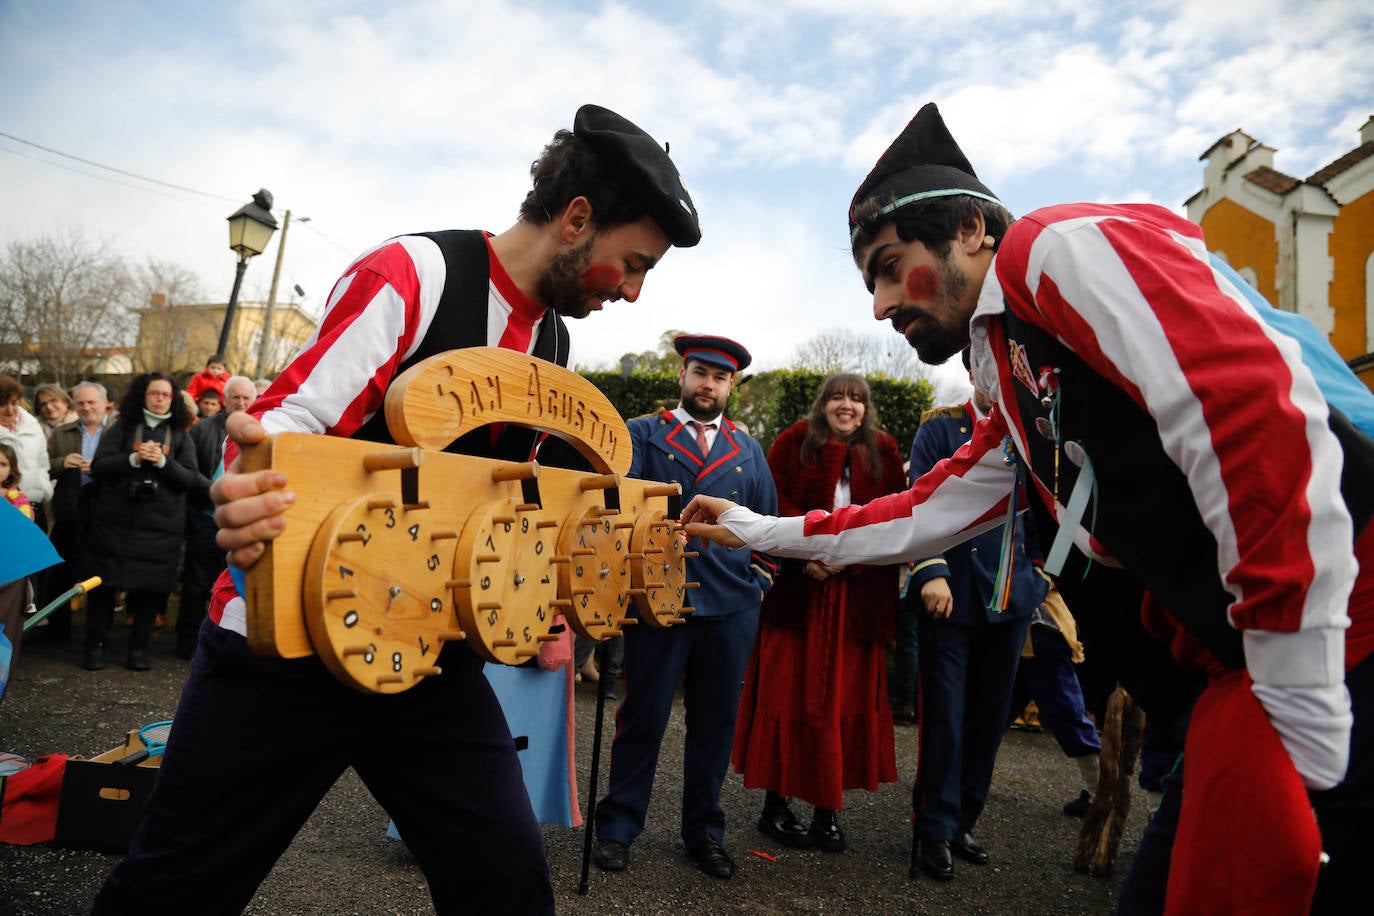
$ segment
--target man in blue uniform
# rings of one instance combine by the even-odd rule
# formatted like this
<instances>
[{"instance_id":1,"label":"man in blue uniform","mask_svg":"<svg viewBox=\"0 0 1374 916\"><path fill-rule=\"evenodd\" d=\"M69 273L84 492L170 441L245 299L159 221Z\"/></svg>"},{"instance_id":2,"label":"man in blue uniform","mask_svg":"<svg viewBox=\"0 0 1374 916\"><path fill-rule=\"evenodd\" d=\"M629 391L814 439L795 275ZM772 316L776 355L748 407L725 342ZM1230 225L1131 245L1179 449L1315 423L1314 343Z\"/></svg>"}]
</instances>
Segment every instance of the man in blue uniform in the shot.
<instances>
[{"instance_id":1,"label":"man in blue uniform","mask_svg":"<svg viewBox=\"0 0 1374 916\"><path fill-rule=\"evenodd\" d=\"M708 550L686 562L687 578L700 586L690 594L695 611L684 623L664 629L640 625L625 629L625 698L617 713L618 726L612 749L608 795L597 805L594 862L605 871L619 871L628 867L629 847L643 829L662 738L679 681L683 684L687 724L683 765L682 836L688 855L703 872L717 878L731 878L736 867L723 846L725 819L718 800L730 756L743 677L754 640L763 595L771 585L776 566L768 556L744 551ZM696 494L720 495L764 513L777 512L777 494L760 444L722 415L736 374L751 362L750 354L739 344L723 337L680 335L674 348L685 358L679 374L682 401L677 409L634 419L628 423L634 448L630 477L681 483L684 503Z\"/></svg>"},{"instance_id":2,"label":"man in blue uniform","mask_svg":"<svg viewBox=\"0 0 1374 916\"><path fill-rule=\"evenodd\" d=\"M1006 726L1017 665L1032 613L1045 597L1048 582L1034 570L1026 544L1026 522L1018 518L1013 531L1013 558L1005 600L999 596L997 584L1004 529L997 528L917 563L907 590L917 592L926 613L918 618L920 728L917 777L912 793L915 816L911 876L918 870L940 881L953 877L952 853L973 864L986 864L990 856L971 834L987 800L996 755ZM914 481L971 439L974 422L991 408L977 390L969 404L926 412L911 447L910 476Z\"/></svg>"}]
</instances>

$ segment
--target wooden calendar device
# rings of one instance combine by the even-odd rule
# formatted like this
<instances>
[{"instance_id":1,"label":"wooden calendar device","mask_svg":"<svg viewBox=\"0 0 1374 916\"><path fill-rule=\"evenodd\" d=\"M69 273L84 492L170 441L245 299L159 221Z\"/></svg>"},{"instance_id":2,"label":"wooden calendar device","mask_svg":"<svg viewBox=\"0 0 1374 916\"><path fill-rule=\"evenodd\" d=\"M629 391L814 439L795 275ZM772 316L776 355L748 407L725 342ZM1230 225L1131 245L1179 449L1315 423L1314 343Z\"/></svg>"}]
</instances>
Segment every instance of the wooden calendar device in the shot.
<instances>
[{"instance_id":1,"label":"wooden calendar device","mask_svg":"<svg viewBox=\"0 0 1374 916\"><path fill-rule=\"evenodd\" d=\"M256 653L292 659L317 654L336 677L359 690L394 694L441 672L436 660L443 643L462 639L485 660L517 665L535 656L560 614L577 634L599 640L621 633L633 599L643 625L672 626L688 614L683 542L673 529L681 507L678 484L627 479L632 447L625 423L602 393L576 374L543 360L498 348L471 348L440 354L412 367L393 382L385 399L385 418L396 445L284 432L242 452L246 471L274 468L286 474L297 501L286 513L287 526L246 575L248 642ZM596 469L591 473L446 453L441 450L473 429L496 423L515 423L545 431L572 444Z\"/></svg>"}]
</instances>

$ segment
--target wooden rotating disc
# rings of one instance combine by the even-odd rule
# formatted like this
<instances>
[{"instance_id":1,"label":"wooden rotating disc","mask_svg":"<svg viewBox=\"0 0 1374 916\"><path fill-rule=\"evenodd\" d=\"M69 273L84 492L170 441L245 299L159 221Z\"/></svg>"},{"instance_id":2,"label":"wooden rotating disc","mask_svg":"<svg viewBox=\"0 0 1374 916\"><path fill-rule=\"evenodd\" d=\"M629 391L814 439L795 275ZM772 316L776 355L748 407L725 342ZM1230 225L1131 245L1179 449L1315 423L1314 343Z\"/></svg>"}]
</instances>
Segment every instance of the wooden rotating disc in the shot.
<instances>
[{"instance_id":1,"label":"wooden rotating disc","mask_svg":"<svg viewBox=\"0 0 1374 916\"><path fill-rule=\"evenodd\" d=\"M637 557L631 564L632 587L644 593L634 598L641 620L650 626L665 627L682 621L682 616L693 611L685 605L687 587L683 544L674 530L674 522L667 518L662 510L649 509L636 518L631 540L631 553Z\"/></svg>"},{"instance_id":2,"label":"wooden rotating disc","mask_svg":"<svg viewBox=\"0 0 1374 916\"><path fill-rule=\"evenodd\" d=\"M569 562L560 565L558 575L559 599L569 603L561 605L566 620L578 635L600 641L618 634L627 614L632 593L630 565L633 524L623 515L598 507L592 507L568 517L559 536L559 555L569 557Z\"/></svg>"},{"instance_id":3,"label":"wooden rotating disc","mask_svg":"<svg viewBox=\"0 0 1374 916\"><path fill-rule=\"evenodd\" d=\"M391 694L406 690L425 677L441 673L435 662L445 639L462 639L445 583L452 566L456 532L435 530L425 507L403 505L399 493L373 493L337 506L317 532L308 556L302 601L312 646L325 664L341 681L361 690Z\"/></svg>"},{"instance_id":4,"label":"wooden rotating disc","mask_svg":"<svg viewBox=\"0 0 1374 916\"><path fill-rule=\"evenodd\" d=\"M557 599L557 583L554 569L556 524L534 504L520 504L509 498L486 503L472 512L462 531L455 556L452 579L457 616L471 648L486 660L515 665L535 656L542 642L557 638L549 633Z\"/></svg>"}]
</instances>

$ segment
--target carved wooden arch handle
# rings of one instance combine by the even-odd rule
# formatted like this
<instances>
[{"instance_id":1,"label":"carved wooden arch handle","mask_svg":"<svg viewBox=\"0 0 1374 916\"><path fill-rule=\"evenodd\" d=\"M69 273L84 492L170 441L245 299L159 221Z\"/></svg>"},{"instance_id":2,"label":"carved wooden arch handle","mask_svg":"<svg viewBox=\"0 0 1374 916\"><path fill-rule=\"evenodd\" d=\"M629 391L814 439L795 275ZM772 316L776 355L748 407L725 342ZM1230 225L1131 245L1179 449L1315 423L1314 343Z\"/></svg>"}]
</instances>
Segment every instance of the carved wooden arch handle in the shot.
<instances>
[{"instance_id":1,"label":"carved wooden arch handle","mask_svg":"<svg viewBox=\"0 0 1374 916\"><path fill-rule=\"evenodd\" d=\"M510 423L542 429L572 444L599 472L627 475L633 455L627 426L606 396L586 380L565 368L502 348L481 347L449 351L424 360L397 377L387 392L384 409L389 431L398 444L440 451L467 432L494 423Z\"/></svg>"}]
</instances>

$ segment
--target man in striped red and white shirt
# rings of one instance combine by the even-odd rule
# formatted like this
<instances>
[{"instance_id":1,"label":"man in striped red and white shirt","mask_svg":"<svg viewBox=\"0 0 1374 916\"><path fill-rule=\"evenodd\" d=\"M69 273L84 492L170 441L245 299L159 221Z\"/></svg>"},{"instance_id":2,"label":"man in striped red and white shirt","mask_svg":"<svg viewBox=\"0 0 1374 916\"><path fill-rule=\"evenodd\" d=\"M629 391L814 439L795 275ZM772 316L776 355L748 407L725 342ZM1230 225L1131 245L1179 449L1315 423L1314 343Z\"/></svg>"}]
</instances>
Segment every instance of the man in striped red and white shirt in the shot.
<instances>
[{"instance_id":1,"label":"man in striped red and white shirt","mask_svg":"<svg viewBox=\"0 0 1374 916\"><path fill-rule=\"evenodd\" d=\"M777 554L837 564L902 561L942 550L1003 521L1014 477L1025 475L1047 560L1073 608L1102 608L1101 596L1136 597L1144 629L1169 642L1178 662L1205 668L1211 681L1193 706L1182 771L1190 791L1165 794L1165 809L1153 819L1123 894L1122 911L1295 912L1315 899L1314 911L1337 910L1354 896L1374 800L1369 703L1374 696L1374 491L1374 442L1347 419L1369 407L1367 390L1344 402L1314 376L1312 353L1239 277L1207 252L1200 228L1157 206L1080 204L1041 209L1015 222L975 174L932 105L927 105L890 147L856 193L850 213L853 253L874 300L874 318L891 322L926 362L940 363L970 344L975 384L997 405L964 448L916 481L908 492L826 514L773 520L721 501L695 500L683 514L690 534ZM1317 881L1319 852L1332 860ZM1156 681L1178 676L1156 669Z\"/></svg>"},{"instance_id":2,"label":"man in striped red and white shirt","mask_svg":"<svg viewBox=\"0 0 1374 916\"><path fill-rule=\"evenodd\" d=\"M217 584L153 793L127 858L112 873L96 902L95 912L128 913L155 905L167 913L242 910L313 808L345 769L352 766L393 819L426 876L437 911L553 913L553 897L542 837L525 792L514 742L477 656L461 642L446 643L438 660L444 672L405 692L388 696L363 694L333 679L318 659L257 658L247 649L244 603L226 573ZM568 365L570 344L562 316L582 318L610 301L638 299L646 275L672 246L691 247L701 238L695 207L665 149L631 122L604 108L588 104L578 111L572 131L559 130L531 169L533 184L515 225L503 232L447 231L397 237L358 257L334 287L321 326L286 370L247 412L229 418L225 474L213 485L220 544L236 567L250 566L283 528L294 496L280 472L237 473L237 447L290 431L391 442L382 408L387 388L408 367L442 351L471 346L499 346ZM528 461L537 445L534 431L506 426L495 436L485 427L449 446L464 453Z\"/></svg>"}]
</instances>

